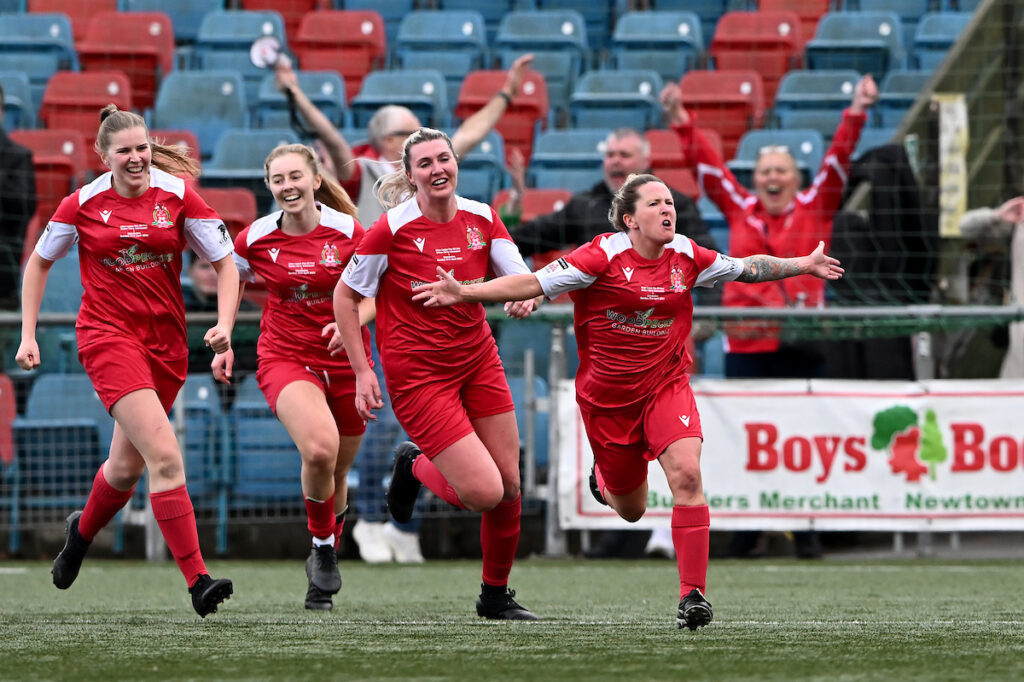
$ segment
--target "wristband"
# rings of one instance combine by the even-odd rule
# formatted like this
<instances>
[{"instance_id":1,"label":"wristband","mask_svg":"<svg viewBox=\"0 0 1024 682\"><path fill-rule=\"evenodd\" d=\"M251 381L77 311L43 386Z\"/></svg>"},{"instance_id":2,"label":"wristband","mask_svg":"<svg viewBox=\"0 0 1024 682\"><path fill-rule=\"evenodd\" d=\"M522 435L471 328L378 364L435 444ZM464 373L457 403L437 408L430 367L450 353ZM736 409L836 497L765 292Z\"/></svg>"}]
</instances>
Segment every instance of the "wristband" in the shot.
<instances>
[{"instance_id":1,"label":"wristband","mask_svg":"<svg viewBox=\"0 0 1024 682\"><path fill-rule=\"evenodd\" d=\"M502 90L499 90L495 95L502 98L505 100L507 106L511 105L513 99L509 95Z\"/></svg>"}]
</instances>

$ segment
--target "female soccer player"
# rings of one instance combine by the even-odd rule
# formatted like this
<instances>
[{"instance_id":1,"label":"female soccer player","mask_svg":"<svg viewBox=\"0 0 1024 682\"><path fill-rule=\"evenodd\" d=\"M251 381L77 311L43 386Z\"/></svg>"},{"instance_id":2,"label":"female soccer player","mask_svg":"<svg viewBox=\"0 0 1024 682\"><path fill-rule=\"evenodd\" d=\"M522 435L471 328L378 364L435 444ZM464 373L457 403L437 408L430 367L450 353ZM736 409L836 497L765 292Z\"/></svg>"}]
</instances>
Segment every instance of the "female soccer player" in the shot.
<instances>
[{"instance_id":1,"label":"female soccer player","mask_svg":"<svg viewBox=\"0 0 1024 682\"><path fill-rule=\"evenodd\" d=\"M460 282L438 266L439 281L419 286L413 298L428 307L473 304L543 295L551 298L569 292L574 302L574 322L581 360L576 379L577 399L595 459L594 496L629 522L637 521L646 512L648 462L659 460L673 494L672 537L681 581L676 624L693 630L712 622L712 606L705 598L709 540L709 510L704 497L699 464L702 444L701 424L686 370L693 361L684 346L692 324L692 288L722 281L761 282L808 274L824 279L837 279L843 272L836 260L824 255L822 243L807 257L783 259L762 255L734 259L697 245L693 240L675 233L675 212L670 191L656 176L632 175L614 197L609 218L618 232L600 236L535 273L502 277L486 282Z\"/></svg>"},{"instance_id":2,"label":"female soccer player","mask_svg":"<svg viewBox=\"0 0 1024 682\"><path fill-rule=\"evenodd\" d=\"M499 274L529 273L503 224L490 206L455 195L459 166L449 138L442 132L422 127L405 141L401 170L384 177L380 191L382 202L391 207L368 231L335 289L335 308L339 331L356 373L356 408L365 419L375 418L370 410L382 406L379 384L366 361L354 355L360 344L357 303L364 297L377 296L377 340L388 390L397 419L422 450L409 443L398 447L386 502L392 515L399 523L409 520L421 483L454 506L482 512L481 539L483 554L482 589L476 605L478 616L494 619L535 620L535 615L517 603L507 584L520 534L519 440L510 391L481 305L432 314L410 300L414 287L433 278L438 263L450 269L460 281L482 281L490 269ZM508 303L510 316L527 316L539 301Z\"/></svg>"},{"instance_id":3,"label":"female soccer player","mask_svg":"<svg viewBox=\"0 0 1024 682\"><path fill-rule=\"evenodd\" d=\"M304 144L276 146L265 160L265 180L281 210L259 219L235 238L235 261L244 281L253 281L258 274L266 281L268 294L257 352L257 379L269 405L294 440L302 459L301 480L313 546L306 562L308 585L305 608L325 610L333 608L332 596L342 588L335 547L342 532L347 504L347 476L365 431L365 422L355 409L355 379L347 356L330 352L340 341L328 349L335 330L332 295L341 273L365 231L354 218L357 210L344 190L323 173L316 153ZM214 375L220 382L229 382L234 357L230 350L214 359ZM369 359L370 332L363 326L355 352ZM365 299L361 315L372 318L372 299Z\"/></svg>"},{"instance_id":4,"label":"female soccer player","mask_svg":"<svg viewBox=\"0 0 1024 682\"><path fill-rule=\"evenodd\" d=\"M239 278L231 257L231 242L224 224L186 182L170 173L198 174L198 168L178 147L168 147L150 139L143 118L110 105L103 109L95 147L109 171L62 200L25 267L22 296L22 340L15 359L24 370L36 368L42 360L34 332L50 266L78 241L84 293L77 321L78 355L99 397L116 421L109 456L96 475L84 511L73 512L67 519L66 544L53 563L53 583L64 590L73 584L92 539L131 498L135 485L148 466L152 510L172 554L187 582L195 611L204 618L233 593L231 580L210 578L201 555L193 508L186 487L182 455L167 415L185 379L188 353L181 283L182 252L186 244L215 266L218 282L218 323L205 334L205 341L217 353L228 351Z\"/></svg>"}]
</instances>

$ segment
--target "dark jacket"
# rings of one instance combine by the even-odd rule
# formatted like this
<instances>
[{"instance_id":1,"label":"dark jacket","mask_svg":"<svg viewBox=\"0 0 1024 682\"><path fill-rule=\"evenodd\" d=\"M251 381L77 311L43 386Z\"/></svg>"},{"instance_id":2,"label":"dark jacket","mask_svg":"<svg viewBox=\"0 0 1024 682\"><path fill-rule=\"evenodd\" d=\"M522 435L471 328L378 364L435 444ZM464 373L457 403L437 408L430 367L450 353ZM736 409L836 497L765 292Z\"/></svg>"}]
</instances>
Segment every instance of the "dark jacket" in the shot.
<instances>
[{"instance_id":1,"label":"dark jacket","mask_svg":"<svg viewBox=\"0 0 1024 682\"><path fill-rule=\"evenodd\" d=\"M20 266L27 226L36 210L36 192L33 162L30 150L14 142L0 128L0 309L16 310L18 306L18 286L20 278Z\"/></svg>"}]
</instances>

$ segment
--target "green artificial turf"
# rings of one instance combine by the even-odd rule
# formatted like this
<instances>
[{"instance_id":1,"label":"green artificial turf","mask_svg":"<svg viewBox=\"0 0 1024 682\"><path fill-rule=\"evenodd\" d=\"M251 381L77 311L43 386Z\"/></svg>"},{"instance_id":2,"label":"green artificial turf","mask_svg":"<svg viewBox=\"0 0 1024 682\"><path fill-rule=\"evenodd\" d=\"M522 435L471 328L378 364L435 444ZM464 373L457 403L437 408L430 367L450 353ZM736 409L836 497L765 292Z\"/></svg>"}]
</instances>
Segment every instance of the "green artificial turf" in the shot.
<instances>
[{"instance_id":1,"label":"green artificial turf","mask_svg":"<svg viewBox=\"0 0 1024 682\"><path fill-rule=\"evenodd\" d=\"M212 574L234 579L235 596L203 621L193 614L181 576L173 564L88 559L75 585L65 593L51 586L48 562L0 562L0 680L138 680L227 679L250 680L643 680L1024 680L1024 572L1015 561L716 561L711 565L709 597L715 608L715 622L696 632L676 629L677 577L674 561L532 560L517 562L511 581L519 601L543 618L539 622L495 623L476 618L473 602L479 589L479 561L439 561L420 566L370 566L356 562L341 562L344 585L332 612L307 612L302 605L306 584L302 561L211 561Z\"/></svg>"}]
</instances>

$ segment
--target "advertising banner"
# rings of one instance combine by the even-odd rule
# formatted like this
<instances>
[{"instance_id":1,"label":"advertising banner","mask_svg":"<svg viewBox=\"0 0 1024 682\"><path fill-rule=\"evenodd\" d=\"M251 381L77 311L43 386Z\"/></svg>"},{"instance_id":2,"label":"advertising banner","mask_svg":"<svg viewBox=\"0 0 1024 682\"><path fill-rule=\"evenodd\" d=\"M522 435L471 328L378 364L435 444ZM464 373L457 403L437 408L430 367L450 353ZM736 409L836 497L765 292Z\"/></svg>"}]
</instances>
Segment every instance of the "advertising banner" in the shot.
<instances>
[{"instance_id":1,"label":"advertising banner","mask_svg":"<svg viewBox=\"0 0 1024 682\"><path fill-rule=\"evenodd\" d=\"M701 469L713 529L939 531L1024 529L1024 381L993 380L906 382L874 382L827 380L693 380L693 386L704 435ZM587 485L593 458L576 404L572 380L558 385L559 461L559 521L564 529L622 528L627 525L613 511L594 500ZM650 463L647 515L631 527L648 528L667 525L674 501L658 461Z\"/></svg>"}]
</instances>

